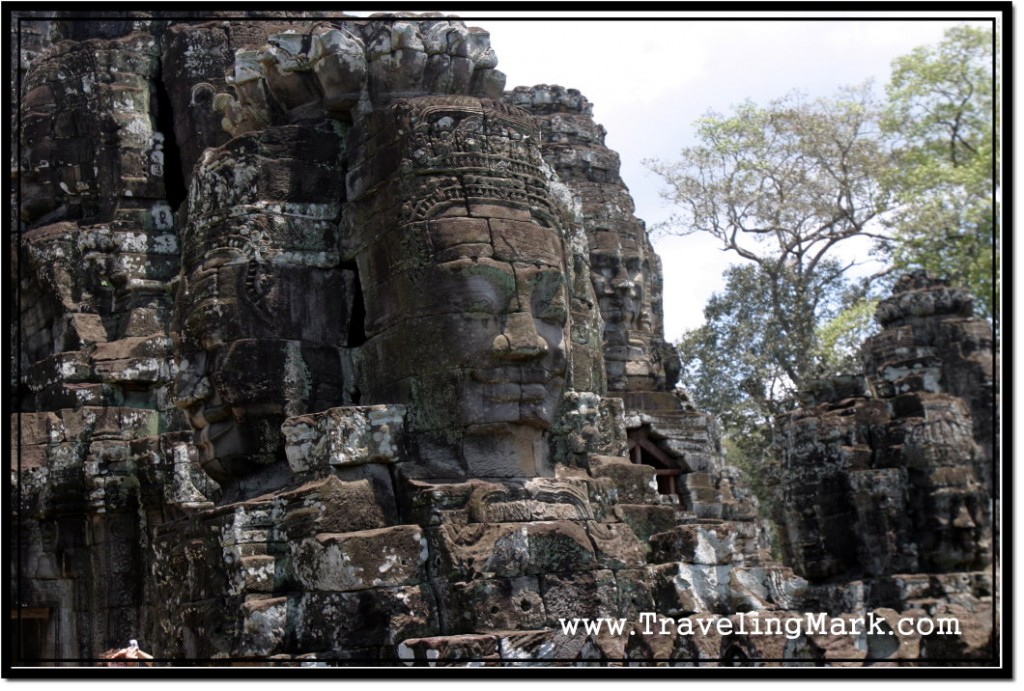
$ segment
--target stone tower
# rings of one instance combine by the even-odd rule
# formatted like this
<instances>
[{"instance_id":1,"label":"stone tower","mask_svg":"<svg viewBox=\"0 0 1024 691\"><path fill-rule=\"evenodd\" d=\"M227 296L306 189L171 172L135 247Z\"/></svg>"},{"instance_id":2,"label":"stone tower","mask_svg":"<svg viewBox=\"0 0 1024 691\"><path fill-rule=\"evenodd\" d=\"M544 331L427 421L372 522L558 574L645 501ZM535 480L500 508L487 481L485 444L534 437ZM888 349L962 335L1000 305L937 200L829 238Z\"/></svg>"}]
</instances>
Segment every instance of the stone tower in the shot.
<instances>
[{"instance_id":1,"label":"stone tower","mask_svg":"<svg viewBox=\"0 0 1024 691\"><path fill-rule=\"evenodd\" d=\"M793 560L806 580L768 557L760 542L753 501L720 456L715 422L674 389L679 361L663 337L660 264L586 99L574 90L544 85L507 91L486 31L440 15L354 17L273 13L185 18L156 11L89 17L25 13L20 24L16 285L20 309L14 370L19 406L12 420L18 656L26 665L88 660L131 639L168 663L499 664L572 661L714 664L761 658L828 661L832 650L822 638L747 635L671 636L649 631L652 613L684 621L734 621L746 612L790 617L829 594L819 584L858 558L864 574L977 572L992 558L988 530L984 379L956 373L984 370L982 342L951 356L946 346L984 333L959 307L932 299L939 323L895 298L887 318L899 335L877 342L863 414L893 439L918 439L871 472L896 474L924 492L888 512L896 531L865 531L861 553L808 537L802 514L787 517ZM845 458L863 456L857 442L838 447L846 506L872 507ZM640 634L602 635L564 628L583 616L621 619ZM783 483L810 508L823 479L805 472ZM944 595L983 610L982 578ZM841 601L852 612L920 601L879 597ZM953 461L949 447L966 439L973 445L969 472ZM959 640L957 655L982 655L987 641ZM792 466L820 464L805 448L794 442ZM889 656L916 657L931 649L919 642ZM897 562L909 543L917 547L914 564ZM859 558L892 535L876 561Z\"/></svg>"}]
</instances>

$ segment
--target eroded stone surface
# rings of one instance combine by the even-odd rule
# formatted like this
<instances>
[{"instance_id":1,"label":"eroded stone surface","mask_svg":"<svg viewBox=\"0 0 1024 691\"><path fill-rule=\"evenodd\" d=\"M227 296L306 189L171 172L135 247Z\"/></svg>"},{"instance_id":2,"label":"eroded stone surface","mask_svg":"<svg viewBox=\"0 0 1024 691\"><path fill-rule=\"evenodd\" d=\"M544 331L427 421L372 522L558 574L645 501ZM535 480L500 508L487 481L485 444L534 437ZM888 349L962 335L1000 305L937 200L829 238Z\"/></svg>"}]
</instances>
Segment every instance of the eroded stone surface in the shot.
<instances>
[{"instance_id":1,"label":"eroded stone surface","mask_svg":"<svg viewBox=\"0 0 1024 691\"><path fill-rule=\"evenodd\" d=\"M799 576L769 557L754 498L722 456L716 423L674 390L679 360L663 337L661 267L586 98L575 90L543 85L506 91L487 32L442 15L352 17L255 11L223 18L147 11L75 19L26 12L22 36L18 178L19 410L11 424L23 601L51 632L25 643L30 654L82 658L135 639L158 657L182 661L222 658L409 664L762 664L880 659L895 664L928 656L983 657L992 652L991 528L991 335L970 315L968 295L915 274L878 312L886 330L868 344L865 376L838 383L788 420L786 545ZM956 616L969 623L958 636L913 635L895 641L851 635L756 635L734 629L744 616L798 617L810 608L847 616ZM621 632L562 628L577 617L622 618Z\"/></svg>"},{"instance_id":2,"label":"eroded stone surface","mask_svg":"<svg viewBox=\"0 0 1024 691\"><path fill-rule=\"evenodd\" d=\"M785 548L797 572L814 582L874 578L866 590L866 602L904 608L928 596L930 581L938 574L974 581L974 574L989 572L993 561L992 530L993 511L991 409L992 384L991 333L984 321L972 316L969 295L919 271L898 280L892 297L880 303L876 317L884 330L864 343L864 376L823 384L808 393L806 406L785 417L783 427L783 465L780 475ZM885 583L895 574L917 573L925 588L900 588L898 595ZM846 597L823 586L817 595L822 603ZM983 587L973 594L987 597Z\"/></svg>"}]
</instances>

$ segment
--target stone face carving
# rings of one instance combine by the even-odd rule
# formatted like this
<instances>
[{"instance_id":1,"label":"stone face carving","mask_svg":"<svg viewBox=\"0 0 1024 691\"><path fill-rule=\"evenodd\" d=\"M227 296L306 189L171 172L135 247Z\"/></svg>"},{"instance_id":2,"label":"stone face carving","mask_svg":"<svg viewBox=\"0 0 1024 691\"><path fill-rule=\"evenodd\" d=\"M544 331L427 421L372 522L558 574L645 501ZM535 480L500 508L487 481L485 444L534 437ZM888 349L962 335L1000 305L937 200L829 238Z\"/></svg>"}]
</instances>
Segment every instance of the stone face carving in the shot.
<instances>
[{"instance_id":1,"label":"stone face carving","mask_svg":"<svg viewBox=\"0 0 1024 691\"><path fill-rule=\"evenodd\" d=\"M25 79L21 136L24 177L20 192L20 217L29 227L69 219L95 223L112 220L114 210L134 200L163 199L164 135L154 130L151 114L152 80L158 68L159 51L153 37L141 33L119 41L94 40L64 45L60 50L41 55ZM150 222L163 229L171 228L170 208L164 205Z\"/></svg>"},{"instance_id":2,"label":"stone face carving","mask_svg":"<svg viewBox=\"0 0 1024 691\"><path fill-rule=\"evenodd\" d=\"M484 477L525 477L552 473L542 432L553 423L566 385L570 305L562 223L542 169L533 126L527 113L494 102L454 97L401 101L373 116L348 183L354 197L346 218L366 302L366 341L360 353L360 386L368 402L397 402L410 406L413 432L425 433L420 455L440 473Z\"/></svg>"},{"instance_id":3,"label":"stone face carving","mask_svg":"<svg viewBox=\"0 0 1024 691\"><path fill-rule=\"evenodd\" d=\"M756 501L739 486L743 509L732 495L728 468L723 467L716 423L689 405L681 390L673 390L681 368L675 348L664 341L662 307L661 266L642 222L633 215L633 202L619 174L619 156L604 145L605 129L593 121L591 104L578 91L557 86L540 85L530 88L518 87L505 95L505 100L531 112L540 126L543 157L580 201L580 219L586 234L591 283L603 323L601 338L608 393L625 401L629 453L635 462L652 464L658 468L658 484L664 494L677 496L684 506L705 518L753 516Z\"/></svg>"},{"instance_id":4,"label":"stone face carving","mask_svg":"<svg viewBox=\"0 0 1024 691\"><path fill-rule=\"evenodd\" d=\"M343 372L354 293L354 272L340 268L337 228L343 198L344 140L338 126L327 120L316 124L275 127L238 137L204 157L194 172L183 236L182 275L177 288L175 325L179 363L174 395L177 405L186 411L195 430L204 468L222 484L242 478L263 466L285 467L280 427L285 417L316 411L347 402Z\"/></svg>"},{"instance_id":5,"label":"stone face carving","mask_svg":"<svg viewBox=\"0 0 1024 691\"><path fill-rule=\"evenodd\" d=\"M810 660L984 656L991 647L991 508L988 504L992 380L984 329L969 316L965 294L914 275L879 312L888 328L869 344L866 377L839 383L789 420L788 550L808 583L770 557L751 493L722 456L715 422L673 390L679 362L662 334L660 265L586 99L578 91L545 85L506 92L486 32L437 15L354 17L260 14L259 20L138 13L86 21L47 16L24 22L20 233L19 413L12 418L23 618L36 623L18 629L22 658L87 657L134 639L155 656L186 663L223 657L303 663L506 664L508 660L728 664L754 658ZM645 611L691 623L816 611L957 616L970 621L970 635L940 640L911 636L888 648L857 636L654 635ZM562 618L622 617L635 636L564 632Z\"/></svg>"},{"instance_id":6,"label":"stone face carving","mask_svg":"<svg viewBox=\"0 0 1024 691\"><path fill-rule=\"evenodd\" d=\"M831 578L888 577L897 574L982 573L992 565L992 496L991 427L973 420L974 414L986 415L982 399L992 402L991 333L984 321L971 315L971 297L922 272L905 275L897 282L892 296L880 303L876 317L884 329L863 344L864 375L823 383L807 394L806 406L784 417L780 476L785 547L797 572L815 582ZM881 604L892 592L880 587L871 597Z\"/></svg>"},{"instance_id":7,"label":"stone face carving","mask_svg":"<svg viewBox=\"0 0 1024 691\"><path fill-rule=\"evenodd\" d=\"M518 87L507 94L505 100L530 111L541 126L543 156L580 200L582 220L588 239L590 276L604 323L603 344L609 391L620 392L665 391L675 386L679 370L678 357L664 340L661 300L660 263L650 244L643 223L633 215L633 201L619 175L619 156L604 145L605 129L593 121L591 104L578 91L557 86L540 85L532 88Z\"/></svg>"}]
</instances>

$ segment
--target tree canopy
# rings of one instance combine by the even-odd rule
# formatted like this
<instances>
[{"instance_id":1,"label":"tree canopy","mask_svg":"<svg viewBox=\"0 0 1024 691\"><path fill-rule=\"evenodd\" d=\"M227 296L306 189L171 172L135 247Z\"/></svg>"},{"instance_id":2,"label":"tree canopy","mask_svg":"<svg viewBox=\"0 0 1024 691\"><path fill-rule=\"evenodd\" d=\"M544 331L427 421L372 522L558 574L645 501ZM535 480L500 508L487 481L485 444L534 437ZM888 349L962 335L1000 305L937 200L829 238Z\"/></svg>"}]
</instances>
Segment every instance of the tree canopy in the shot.
<instances>
[{"instance_id":1,"label":"tree canopy","mask_svg":"<svg viewBox=\"0 0 1024 691\"><path fill-rule=\"evenodd\" d=\"M981 313L991 318L995 313L996 299L995 254L998 235L996 197L998 189L998 161L995 135L998 130L994 94L998 93L993 33L965 25L948 30L939 45L921 47L895 61L887 90L888 103L881 121L884 136L894 151L894 164L878 176L892 197L892 209L884 221L893 232L891 238L879 246L898 268L924 268L969 288L978 299Z\"/></svg>"},{"instance_id":2,"label":"tree canopy","mask_svg":"<svg viewBox=\"0 0 1024 691\"><path fill-rule=\"evenodd\" d=\"M857 368L858 345L873 327L873 291L892 270L924 268L966 286L980 299L982 312L992 317L996 301L993 267L997 229L998 166L994 94L998 94L991 32L963 25L948 31L940 44L920 48L894 61L884 103L873 100L871 84L841 89L834 97L811 99L795 92L762 106L747 100L726 114L711 112L696 122L696 144L683 149L676 160L645 162L665 183L664 195L678 211L662 228L679 234L708 233L743 261L725 272L725 289L708 300L704 325L685 334L680 344L685 384L696 402L721 418L732 447L741 449L749 468L769 450L773 417L793 404L796 392L811 380ZM854 237L874 239L876 255L890 268L855 284L848 275L855 262L842 250Z\"/></svg>"},{"instance_id":3,"label":"tree canopy","mask_svg":"<svg viewBox=\"0 0 1024 691\"><path fill-rule=\"evenodd\" d=\"M867 231L867 224L888 207L877 173L890 162L879 138L879 108L872 100L869 84L858 87L843 89L835 98L810 100L795 92L761 107L749 101L735 107L730 115L710 112L696 123L698 145L684 148L676 162L647 161L647 165L668 183L663 195L680 209L668 224L680 234L707 232L722 241L723 247L764 267L790 265L811 272L836 244Z\"/></svg>"},{"instance_id":4,"label":"tree canopy","mask_svg":"<svg viewBox=\"0 0 1024 691\"><path fill-rule=\"evenodd\" d=\"M817 350L817 325L824 305L833 305L847 287L844 275L854 262L839 263L834 252L838 245L853 238L872 234L871 224L887 207L885 192L878 179L878 171L888 165L888 155L879 138L880 109L871 99L869 85L842 90L835 98L810 100L794 92L763 107L747 101L728 115L710 113L697 122L698 144L683 150L679 159L673 163L647 162L667 183L666 195L681 211L670 223L674 230L683 234L705 232L719 239L724 247L757 267L728 271L726 294L743 301L743 287L756 290L759 299L747 306L745 317L730 319L730 327L743 343L775 341L776 346L760 348L758 358L772 361L763 376L785 376L785 386L770 388L774 395L762 399L762 413L777 412L778 394L798 389L816 365L808 355ZM709 326L723 315L715 297L705 310Z\"/></svg>"}]
</instances>

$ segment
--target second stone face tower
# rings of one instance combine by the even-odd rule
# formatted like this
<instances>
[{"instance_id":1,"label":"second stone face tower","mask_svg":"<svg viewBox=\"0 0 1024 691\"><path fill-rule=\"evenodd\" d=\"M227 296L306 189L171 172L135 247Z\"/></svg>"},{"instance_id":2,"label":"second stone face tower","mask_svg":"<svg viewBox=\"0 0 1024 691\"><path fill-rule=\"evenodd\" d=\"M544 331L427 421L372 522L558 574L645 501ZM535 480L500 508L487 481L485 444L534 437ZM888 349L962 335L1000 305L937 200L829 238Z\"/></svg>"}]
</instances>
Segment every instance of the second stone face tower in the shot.
<instances>
[{"instance_id":1,"label":"second stone face tower","mask_svg":"<svg viewBox=\"0 0 1024 691\"><path fill-rule=\"evenodd\" d=\"M578 198L589 245L590 274L604 323L604 354L609 391L618 394L672 390L679 375L679 358L664 339L660 260L651 245L643 222L634 216L633 200L619 174L619 155L605 146L605 129L593 120L592 106L578 90L542 85L529 88L519 86L505 95L506 102L527 109L540 125L543 157Z\"/></svg>"},{"instance_id":2,"label":"second stone face tower","mask_svg":"<svg viewBox=\"0 0 1024 691\"><path fill-rule=\"evenodd\" d=\"M620 398L625 406L631 460L655 467L660 492L681 502L683 506L706 518L753 518L757 500L735 480L736 470L723 466L717 424L711 416L698 412L676 387L681 365L675 348L665 340L663 317L662 269L643 222L635 216L633 200L619 173L620 155L605 146L605 129L594 121L592 105L579 91L558 86L541 85L532 87L518 87L506 93L504 100L530 112L539 124L544 158L577 198L588 245L590 278L604 325L602 337L608 396Z\"/></svg>"},{"instance_id":3,"label":"second stone face tower","mask_svg":"<svg viewBox=\"0 0 1024 691\"><path fill-rule=\"evenodd\" d=\"M985 596L992 593L991 567L995 552L991 539L994 506L991 419L994 390L991 330L986 321L973 315L971 295L921 271L900 277L891 296L880 303L875 316L882 329L862 345L863 373L840 380L823 382L806 394L804 406L781 418L781 520L784 552L796 571L811 581L823 604L835 607L829 583L856 581L860 597L870 605L905 607L934 599Z\"/></svg>"}]
</instances>

